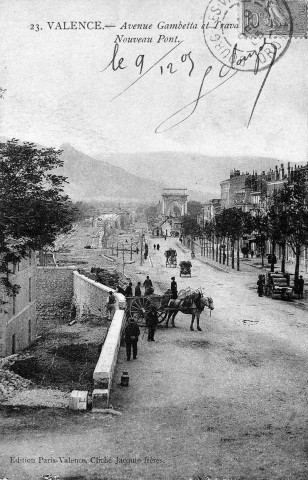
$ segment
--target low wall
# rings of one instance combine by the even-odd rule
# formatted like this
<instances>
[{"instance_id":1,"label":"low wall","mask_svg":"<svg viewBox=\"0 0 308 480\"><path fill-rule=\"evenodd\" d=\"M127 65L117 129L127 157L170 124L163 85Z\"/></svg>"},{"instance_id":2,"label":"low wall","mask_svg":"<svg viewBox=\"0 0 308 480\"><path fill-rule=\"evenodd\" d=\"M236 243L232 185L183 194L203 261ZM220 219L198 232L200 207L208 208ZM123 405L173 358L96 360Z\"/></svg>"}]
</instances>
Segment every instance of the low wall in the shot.
<instances>
[{"instance_id":1,"label":"low wall","mask_svg":"<svg viewBox=\"0 0 308 480\"><path fill-rule=\"evenodd\" d=\"M109 407L109 399L117 360L121 341L121 336L125 321L125 313L126 301L124 295L117 293L111 288L96 282L75 271L74 272L74 301L77 308L77 317L80 318L82 314L89 313L100 316L104 311L109 293L113 291L117 300L115 314L110 326L95 369L93 375L94 385L94 389L92 397L92 408L94 412Z\"/></svg>"},{"instance_id":2,"label":"low wall","mask_svg":"<svg viewBox=\"0 0 308 480\"><path fill-rule=\"evenodd\" d=\"M117 300L116 309L125 309L126 303L125 298L123 295L116 292L110 287L96 282L83 275L76 271L74 271L74 302L76 306L76 310L77 318L81 319L81 315L90 313L98 316L102 316L106 306L108 296L110 291L113 291Z\"/></svg>"},{"instance_id":3,"label":"low wall","mask_svg":"<svg viewBox=\"0 0 308 480\"><path fill-rule=\"evenodd\" d=\"M120 347L121 335L124 326L125 318L124 310L117 310L111 324L101 352L100 356L93 374L94 384L94 388L97 389L108 390L105 394L105 407L108 408L109 404L109 397L114 375L117 360Z\"/></svg>"}]
</instances>

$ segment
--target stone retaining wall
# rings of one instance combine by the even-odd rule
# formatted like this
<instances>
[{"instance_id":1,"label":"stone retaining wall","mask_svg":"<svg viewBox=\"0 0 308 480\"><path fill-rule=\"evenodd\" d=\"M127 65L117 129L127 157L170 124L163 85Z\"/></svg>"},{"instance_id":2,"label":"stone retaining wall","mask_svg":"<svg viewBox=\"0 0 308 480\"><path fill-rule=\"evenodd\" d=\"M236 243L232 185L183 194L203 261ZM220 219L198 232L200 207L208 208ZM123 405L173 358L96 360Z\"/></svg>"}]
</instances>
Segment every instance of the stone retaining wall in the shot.
<instances>
[{"instance_id":1,"label":"stone retaining wall","mask_svg":"<svg viewBox=\"0 0 308 480\"><path fill-rule=\"evenodd\" d=\"M45 333L48 329L53 327L59 323L66 323L69 321L71 312L71 304L73 297L73 269L70 267L37 267L37 315L39 319L38 323L39 333Z\"/></svg>"}]
</instances>

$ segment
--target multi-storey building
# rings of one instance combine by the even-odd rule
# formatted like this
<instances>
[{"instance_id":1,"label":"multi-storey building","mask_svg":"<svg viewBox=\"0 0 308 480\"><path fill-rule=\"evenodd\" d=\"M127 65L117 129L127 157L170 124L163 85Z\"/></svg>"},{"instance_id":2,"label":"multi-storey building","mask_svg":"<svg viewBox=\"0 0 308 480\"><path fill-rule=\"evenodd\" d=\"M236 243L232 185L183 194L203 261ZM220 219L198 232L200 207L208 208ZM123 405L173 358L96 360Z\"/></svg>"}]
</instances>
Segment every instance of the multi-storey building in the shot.
<instances>
[{"instance_id":1,"label":"multi-storey building","mask_svg":"<svg viewBox=\"0 0 308 480\"><path fill-rule=\"evenodd\" d=\"M36 259L35 252L31 252L28 257L15 264L9 277L10 283L21 286L17 295L9 296L2 286L0 292L0 357L4 357L16 353L29 345L36 337Z\"/></svg>"},{"instance_id":2,"label":"multi-storey building","mask_svg":"<svg viewBox=\"0 0 308 480\"><path fill-rule=\"evenodd\" d=\"M252 211L259 210L265 207L267 203L276 191L280 190L287 181L293 181L297 174L308 171L308 164L304 166L291 166L289 162L286 170L282 164L274 169L270 169L267 173L264 170L260 175L255 172L251 173L242 173L238 170L234 170L230 172L230 178L221 182L221 209L235 207L240 208L244 211Z\"/></svg>"}]
</instances>

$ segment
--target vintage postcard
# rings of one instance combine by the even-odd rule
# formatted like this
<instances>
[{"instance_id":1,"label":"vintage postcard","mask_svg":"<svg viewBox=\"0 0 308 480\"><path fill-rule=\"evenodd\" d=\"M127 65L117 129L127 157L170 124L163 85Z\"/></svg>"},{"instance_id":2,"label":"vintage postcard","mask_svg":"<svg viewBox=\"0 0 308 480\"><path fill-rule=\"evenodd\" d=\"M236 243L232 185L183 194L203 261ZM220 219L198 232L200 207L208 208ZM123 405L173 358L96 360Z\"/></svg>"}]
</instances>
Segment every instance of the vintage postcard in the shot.
<instances>
[{"instance_id":1,"label":"vintage postcard","mask_svg":"<svg viewBox=\"0 0 308 480\"><path fill-rule=\"evenodd\" d=\"M308 478L307 442L308 246L308 134L307 0L1 0L0 7L0 188L0 292L0 480L303 480Z\"/></svg>"}]
</instances>

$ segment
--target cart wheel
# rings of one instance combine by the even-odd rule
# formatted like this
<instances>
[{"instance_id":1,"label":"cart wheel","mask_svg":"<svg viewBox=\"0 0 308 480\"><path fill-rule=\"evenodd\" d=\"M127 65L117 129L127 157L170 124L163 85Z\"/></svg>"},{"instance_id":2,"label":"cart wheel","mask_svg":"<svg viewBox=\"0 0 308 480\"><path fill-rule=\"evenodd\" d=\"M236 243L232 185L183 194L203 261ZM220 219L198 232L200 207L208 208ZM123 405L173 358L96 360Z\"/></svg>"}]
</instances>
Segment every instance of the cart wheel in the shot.
<instances>
[{"instance_id":1,"label":"cart wheel","mask_svg":"<svg viewBox=\"0 0 308 480\"><path fill-rule=\"evenodd\" d=\"M148 297L136 297L132 302L130 308L130 314L139 325L144 326L146 325L146 320L147 316L149 313L153 304L150 298Z\"/></svg>"}]
</instances>

